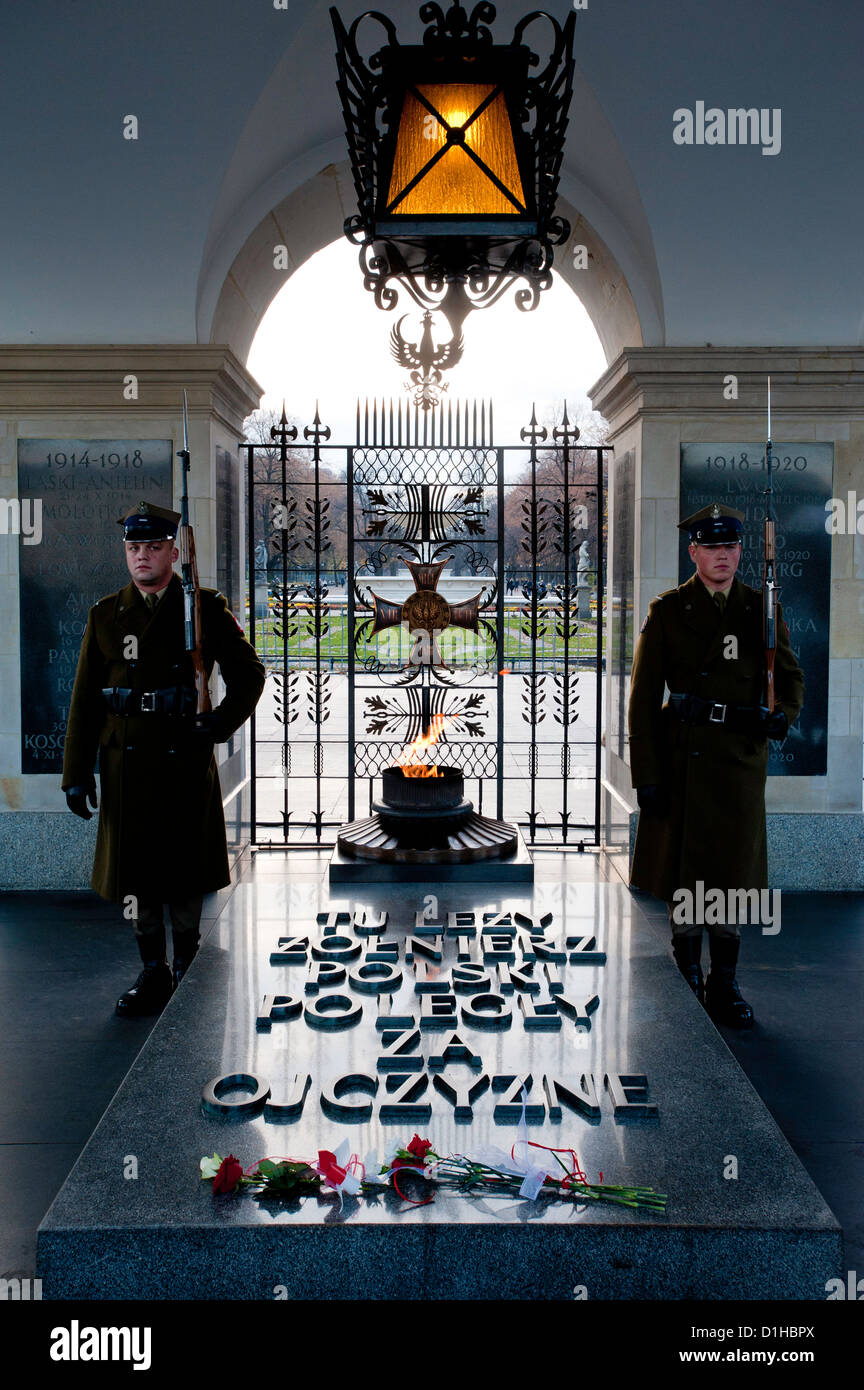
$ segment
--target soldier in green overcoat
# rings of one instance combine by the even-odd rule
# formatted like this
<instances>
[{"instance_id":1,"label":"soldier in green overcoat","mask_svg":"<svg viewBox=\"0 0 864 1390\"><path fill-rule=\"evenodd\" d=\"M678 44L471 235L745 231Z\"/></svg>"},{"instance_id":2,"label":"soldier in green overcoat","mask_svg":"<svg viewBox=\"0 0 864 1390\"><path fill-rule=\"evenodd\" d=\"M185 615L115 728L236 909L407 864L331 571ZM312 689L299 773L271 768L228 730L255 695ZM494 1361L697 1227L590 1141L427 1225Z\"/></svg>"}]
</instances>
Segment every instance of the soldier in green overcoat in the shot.
<instances>
[{"instance_id":1,"label":"soldier in green overcoat","mask_svg":"<svg viewBox=\"0 0 864 1390\"><path fill-rule=\"evenodd\" d=\"M180 518L177 513L143 502L121 520L131 583L99 601L88 614L67 721L62 784L70 810L88 820L97 804L94 768L99 757L101 804L91 886L102 898L122 904L133 920L144 968L134 986L117 1001L121 1017L156 1012L166 1003L196 952L203 895L228 885L230 878L219 776L213 750L248 719L262 692L266 672L220 592L204 588L200 590L203 658L208 677L217 664L226 688L225 698L211 713L196 715L193 661L185 648L183 588L172 567L179 555L174 542ZM173 927L174 969L167 967L163 905L167 903Z\"/></svg>"},{"instance_id":2,"label":"soldier in green overcoat","mask_svg":"<svg viewBox=\"0 0 864 1390\"><path fill-rule=\"evenodd\" d=\"M696 920L683 908L703 901L709 890L761 890L767 887L765 792L769 739L783 740L802 707L804 683L779 606L774 676L775 706L772 714L762 704L764 665L761 594L735 577L741 555L742 513L715 503L679 523L690 535L689 552L697 570L688 581L651 601L634 653L629 710L631 776L640 809L630 882L668 902L673 930L673 953L682 973L716 1020L739 1027L752 1025L753 1012L741 996L735 976L740 943L737 920ZM703 987L701 960L703 924L710 930L711 973Z\"/></svg>"}]
</instances>

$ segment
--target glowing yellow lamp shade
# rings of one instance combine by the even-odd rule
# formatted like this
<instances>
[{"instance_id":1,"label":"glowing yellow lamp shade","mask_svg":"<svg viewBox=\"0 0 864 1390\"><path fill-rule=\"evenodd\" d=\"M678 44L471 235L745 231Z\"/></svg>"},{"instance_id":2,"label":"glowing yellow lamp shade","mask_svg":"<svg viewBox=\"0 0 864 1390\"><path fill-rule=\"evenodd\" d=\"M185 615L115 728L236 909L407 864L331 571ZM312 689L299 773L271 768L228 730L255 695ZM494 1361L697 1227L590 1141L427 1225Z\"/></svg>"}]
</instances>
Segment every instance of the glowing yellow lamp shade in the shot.
<instances>
[{"instance_id":1,"label":"glowing yellow lamp shade","mask_svg":"<svg viewBox=\"0 0 864 1390\"><path fill-rule=\"evenodd\" d=\"M428 84L416 88L436 114L423 105L411 91L407 92L401 114L388 197L388 212L410 216L441 215L478 216L500 214L518 215L525 212L525 201L504 94L487 84ZM447 127L464 129L464 144L474 151L513 196L506 196L460 144L447 143ZM443 148L445 152L402 198L400 194ZM475 118L474 114L491 95L492 99Z\"/></svg>"}]
</instances>

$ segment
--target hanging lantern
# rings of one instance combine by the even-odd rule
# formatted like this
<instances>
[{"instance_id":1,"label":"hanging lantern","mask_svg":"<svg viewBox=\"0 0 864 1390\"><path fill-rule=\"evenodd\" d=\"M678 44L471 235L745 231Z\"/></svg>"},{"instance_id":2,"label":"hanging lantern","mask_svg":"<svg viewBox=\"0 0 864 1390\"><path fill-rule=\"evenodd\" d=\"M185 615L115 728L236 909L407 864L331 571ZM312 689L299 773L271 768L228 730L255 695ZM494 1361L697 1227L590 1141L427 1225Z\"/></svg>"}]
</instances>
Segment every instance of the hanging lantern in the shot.
<instances>
[{"instance_id":1,"label":"hanging lantern","mask_svg":"<svg viewBox=\"0 0 864 1390\"><path fill-rule=\"evenodd\" d=\"M511 44L494 45L489 25L496 15L493 4L477 3L471 14L454 2L446 13L434 2L420 7L420 18L427 26L421 44L401 46L392 21L377 11L366 12L346 30L336 9L331 11L337 44L338 80L359 211L345 222L345 234L360 247L365 283L382 309L394 308L400 284L424 310L445 312L455 339L468 310L493 304L510 286L522 281L515 298L520 309L532 309L551 282L553 247L569 237L569 224L554 212L572 85L574 12L562 26L549 15L536 11L517 24ZM383 29L386 41L364 60L358 49L358 31L364 23ZM552 43L543 63L523 40L527 28L544 25Z\"/></svg>"}]
</instances>

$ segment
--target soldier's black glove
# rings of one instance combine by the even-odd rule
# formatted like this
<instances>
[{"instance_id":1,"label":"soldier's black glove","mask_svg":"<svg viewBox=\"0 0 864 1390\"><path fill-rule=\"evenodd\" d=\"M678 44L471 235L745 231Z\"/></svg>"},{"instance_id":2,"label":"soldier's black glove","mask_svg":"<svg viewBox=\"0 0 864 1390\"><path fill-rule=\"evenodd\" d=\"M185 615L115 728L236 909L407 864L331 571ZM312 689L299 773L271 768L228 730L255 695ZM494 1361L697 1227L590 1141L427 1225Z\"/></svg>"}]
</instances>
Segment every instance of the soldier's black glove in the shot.
<instances>
[{"instance_id":1,"label":"soldier's black glove","mask_svg":"<svg viewBox=\"0 0 864 1390\"><path fill-rule=\"evenodd\" d=\"M188 727L188 731L191 738L196 745L215 744L227 740L217 715L213 710L194 716Z\"/></svg>"},{"instance_id":2,"label":"soldier's black glove","mask_svg":"<svg viewBox=\"0 0 864 1390\"><path fill-rule=\"evenodd\" d=\"M667 815L670 808L668 795L663 787L655 784L649 784L636 789L637 801L640 811L649 816L661 817Z\"/></svg>"},{"instance_id":3,"label":"soldier's black glove","mask_svg":"<svg viewBox=\"0 0 864 1390\"><path fill-rule=\"evenodd\" d=\"M760 707L760 732L769 739L776 740L783 740L787 736L789 725L787 715L779 708L770 713L766 707Z\"/></svg>"},{"instance_id":4,"label":"soldier's black glove","mask_svg":"<svg viewBox=\"0 0 864 1390\"><path fill-rule=\"evenodd\" d=\"M98 806L96 795L96 786L94 778L87 787L70 787L65 792L68 808L76 815L86 820L92 818L92 812L86 808L88 800L95 811Z\"/></svg>"}]
</instances>

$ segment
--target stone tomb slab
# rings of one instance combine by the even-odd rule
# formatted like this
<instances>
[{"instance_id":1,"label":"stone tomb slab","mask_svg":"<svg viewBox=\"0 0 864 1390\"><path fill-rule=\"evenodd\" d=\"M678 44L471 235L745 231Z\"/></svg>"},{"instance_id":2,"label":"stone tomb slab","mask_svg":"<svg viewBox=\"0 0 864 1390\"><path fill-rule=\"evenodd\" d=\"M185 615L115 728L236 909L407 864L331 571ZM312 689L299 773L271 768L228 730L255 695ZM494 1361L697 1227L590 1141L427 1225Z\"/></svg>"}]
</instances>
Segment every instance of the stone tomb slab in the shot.
<instances>
[{"instance_id":1,"label":"stone tomb slab","mask_svg":"<svg viewBox=\"0 0 864 1390\"><path fill-rule=\"evenodd\" d=\"M837 1222L713 1026L672 966L665 937L618 883L539 882L532 890L491 885L366 885L349 897L321 883L241 882L41 1225L37 1270L49 1299L456 1299L824 1299L826 1280L839 1274L843 1251ZM574 1148L590 1181L651 1186L669 1195L665 1216L618 1206L438 1192L430 1205L410 1206L390 1190L373 1200L326 1195L266 1204L245 1193L215 1197L198 1172L202 1155L233 1153L246 1168L265 1156L313 1158L347 1138L360 1158L421 1134L440 1153L468 1154L491 1145L508 1151L518 1138L520 1082L526 1086L528 1137L540 1145ZM261 1089L253 1109L227 1116L206 1111L202 1093L248 1103L251 1093L216 1082L242 1073ZM387 981L388 994L367 992L374 979ZM409 1195L425 1196L419 1177Z\"/></svg>"}]
</instances>

